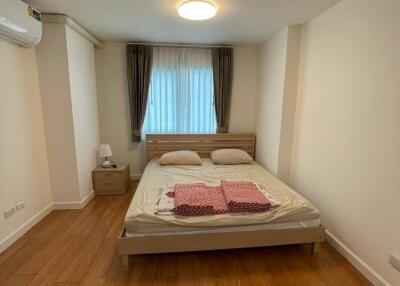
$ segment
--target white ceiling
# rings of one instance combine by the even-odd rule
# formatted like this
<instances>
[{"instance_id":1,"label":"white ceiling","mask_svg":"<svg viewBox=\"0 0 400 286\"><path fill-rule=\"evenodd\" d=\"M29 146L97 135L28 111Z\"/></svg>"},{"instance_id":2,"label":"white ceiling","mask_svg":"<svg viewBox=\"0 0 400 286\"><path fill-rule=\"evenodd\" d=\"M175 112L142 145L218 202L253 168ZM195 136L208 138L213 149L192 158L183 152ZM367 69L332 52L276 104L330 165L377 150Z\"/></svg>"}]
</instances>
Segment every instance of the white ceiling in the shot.
<instances>
[{"instance_id":1,"label":"white ceiling","mask_svg":"<svg viewBox=\"0 0 400 286\"><path fill-rule=\"evenodd\" d=\"M273 33L290 24L299 24L309 21L341 0L212 0L218 6L218 13L215 18L205 21L190 21L179 17L176 10L182 0L25 0L34 7L43 12L61 13L70 16L98 38L104 41L137 41L187 43L228 44L250 44L263 42Z\"/></svg>"}]
</instances>

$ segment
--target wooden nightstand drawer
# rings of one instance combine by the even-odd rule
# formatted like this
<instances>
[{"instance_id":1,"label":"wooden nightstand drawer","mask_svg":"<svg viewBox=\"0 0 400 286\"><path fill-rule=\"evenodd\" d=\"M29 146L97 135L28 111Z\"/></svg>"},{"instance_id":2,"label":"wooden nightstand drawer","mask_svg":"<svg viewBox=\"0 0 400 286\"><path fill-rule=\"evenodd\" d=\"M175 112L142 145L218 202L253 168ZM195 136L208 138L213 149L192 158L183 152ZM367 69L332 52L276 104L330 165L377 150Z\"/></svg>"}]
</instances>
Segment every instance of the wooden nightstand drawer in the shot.
<instances>
[{"instance_id":1,"label":"wooden nightstand drawer","mask_svg":"<svg viewBox=\"0 0 400 286\"><path fill-rule=\"evenodd\" d=\"M99 171L101 172L95 172L94 174L94 178L96 181L101 180L115 181L120 180L122 183L122 173L120 172L103 172Z\"/></svg>"},{"instance_id":2,"label":"wooden nightstand drawer","mask_svg":"<svg viewBox=\"0 0 400 286\"><path fill-rule=\"evenodd\" d=\"M122 176L113 176L106 180L95 180L95 188L99 190L112 189L120 189L124 188L124 184L122 178Z\"/></svg>"}]
</instances>

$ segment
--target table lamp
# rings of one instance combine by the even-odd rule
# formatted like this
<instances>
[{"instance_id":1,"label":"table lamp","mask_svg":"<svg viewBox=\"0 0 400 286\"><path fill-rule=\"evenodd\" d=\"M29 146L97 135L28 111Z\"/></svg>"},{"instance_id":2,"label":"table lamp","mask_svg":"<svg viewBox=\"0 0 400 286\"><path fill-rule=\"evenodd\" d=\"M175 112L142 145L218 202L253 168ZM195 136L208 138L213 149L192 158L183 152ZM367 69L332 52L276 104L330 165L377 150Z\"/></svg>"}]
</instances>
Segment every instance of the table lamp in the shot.
<instances>
[{"instance_id":1,"label":"table lamp","mask_svg":"<svg viewBox=\"0 0 400 286\"><path fill-rule=\"evenodd\" d=\"M105 159L103 163L102 162L102 167L104 168L108 168L112 167L112 163L108 160L108 156L109 157L113 155L109 144L101 144L99 148L99 157Z\"/></svg>"}]
</instances>

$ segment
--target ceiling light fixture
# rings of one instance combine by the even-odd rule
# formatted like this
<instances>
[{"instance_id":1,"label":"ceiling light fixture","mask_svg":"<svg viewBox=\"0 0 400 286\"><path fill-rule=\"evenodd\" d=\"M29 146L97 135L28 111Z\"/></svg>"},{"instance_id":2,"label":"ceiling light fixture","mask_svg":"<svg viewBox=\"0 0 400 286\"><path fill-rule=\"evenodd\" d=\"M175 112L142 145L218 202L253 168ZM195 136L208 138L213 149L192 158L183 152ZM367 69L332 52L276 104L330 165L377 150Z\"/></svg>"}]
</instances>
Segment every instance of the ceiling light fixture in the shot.
<instances>
[{"instance_id":1,"label":"ceiling light fixture","mask_svg":"<svg viewBox=\"0 0 400 286\"><path fill-rule=\"evenodd\" d=\"M192 20L204 20L209 19L215 16L217 12L217 8L211 3L207 1L191 1L193 0L185 2L179 6L178 11L179 15L184 18Z\"/></svg>"}]
</instances>

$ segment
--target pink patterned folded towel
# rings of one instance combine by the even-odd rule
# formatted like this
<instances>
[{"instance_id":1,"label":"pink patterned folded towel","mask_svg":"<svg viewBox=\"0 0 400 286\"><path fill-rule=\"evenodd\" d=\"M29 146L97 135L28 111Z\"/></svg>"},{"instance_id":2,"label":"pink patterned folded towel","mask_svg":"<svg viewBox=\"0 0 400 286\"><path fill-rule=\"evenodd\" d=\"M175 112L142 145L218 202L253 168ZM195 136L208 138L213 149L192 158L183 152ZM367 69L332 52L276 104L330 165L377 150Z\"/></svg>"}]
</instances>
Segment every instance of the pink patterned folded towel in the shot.
<instances>
[{"instance_id":1,"label":"pink patterned folded towel","mask_svg":"<svg viewBox=\"0 0 400 286\"><path fill-rule=\"evenodd\" d=\"M229 213L229 209L221 186L207 186L208 196L213 207L215 215L216 214L220 214Z\"/></svg>"},{"instance_id":2,"label":"pink patterned folded towel","mask_svg":"<svg viewBox=\"0 0 400 286\"><path fill-rule=\"evenodd\" d=\"M250 182L233 182L221 180L221 186L230 212L234 213L247 212L262 212L268 210L272 203L266 197L258 188L254 183Z\"/></svg>"},{"instance_id":3,"label":"pink patterned folded towel","mask_svg":"<svg viewBox=\"0 0 400 286\"><path fill-rule=\"evenodd\" d=\"M198 216L210 214L214 214L215 212L208 193L208 187L204 184L176 184L174 188L175 194L175 214L183 216Z\"/></svg>"}]
</instances>

